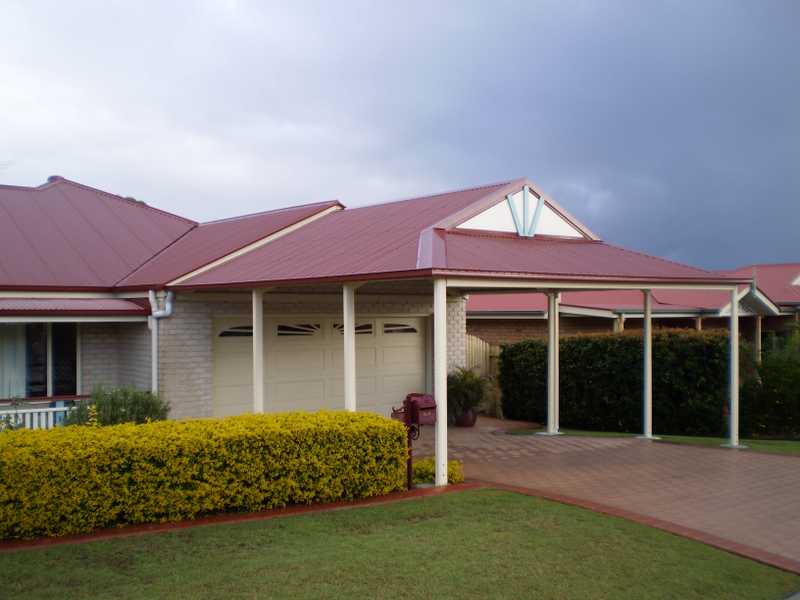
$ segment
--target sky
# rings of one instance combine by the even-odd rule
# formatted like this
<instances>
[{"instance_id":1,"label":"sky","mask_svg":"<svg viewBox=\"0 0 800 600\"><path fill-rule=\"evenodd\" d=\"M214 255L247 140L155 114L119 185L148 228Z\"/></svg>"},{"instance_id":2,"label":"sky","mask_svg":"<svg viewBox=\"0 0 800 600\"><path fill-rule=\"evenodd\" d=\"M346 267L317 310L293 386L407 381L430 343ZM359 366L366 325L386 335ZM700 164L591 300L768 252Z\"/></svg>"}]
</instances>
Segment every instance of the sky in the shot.
<instances>
[{"instance_id":1,"label":"sky","mask_svg":"<svg viewBox=\"0 0 800 600\"><path fill-rule=\"evenodd\" d=\"M0 26L0 184L37 185L56 174L201 221L333 198L355 206L528 177L608 242L706 268L723 268L760 262L800 261L800 1L665 1L319 2L206 1L198 2L53 2L4 0Z\"/></svg>"}]
</instances>

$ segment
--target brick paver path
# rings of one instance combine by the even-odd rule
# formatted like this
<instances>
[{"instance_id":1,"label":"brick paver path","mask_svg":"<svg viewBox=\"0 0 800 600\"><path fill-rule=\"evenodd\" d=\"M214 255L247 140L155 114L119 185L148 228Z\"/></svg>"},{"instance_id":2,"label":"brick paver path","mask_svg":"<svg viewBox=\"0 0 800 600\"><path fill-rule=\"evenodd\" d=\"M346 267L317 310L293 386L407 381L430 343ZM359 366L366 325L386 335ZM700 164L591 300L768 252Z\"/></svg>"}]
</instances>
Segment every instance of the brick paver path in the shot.
<instances>
[{"instance_id":1,"label":"brick paver path","mask_svg":"<svg viewBox=\"0 0 800 600\"><path fill-rule=\"evenodd\" d=\"M526 488L600 504L695 530L725 540L744 545L800 563L800 457L650 442L633 438L550 437L509 435L497 431L496 422L482 420L475 429L450 428L449 455L463 461L467 478ZM432 454L433 431L427 428L415 446L419 455Z\"/></svg>"}]
</instances>

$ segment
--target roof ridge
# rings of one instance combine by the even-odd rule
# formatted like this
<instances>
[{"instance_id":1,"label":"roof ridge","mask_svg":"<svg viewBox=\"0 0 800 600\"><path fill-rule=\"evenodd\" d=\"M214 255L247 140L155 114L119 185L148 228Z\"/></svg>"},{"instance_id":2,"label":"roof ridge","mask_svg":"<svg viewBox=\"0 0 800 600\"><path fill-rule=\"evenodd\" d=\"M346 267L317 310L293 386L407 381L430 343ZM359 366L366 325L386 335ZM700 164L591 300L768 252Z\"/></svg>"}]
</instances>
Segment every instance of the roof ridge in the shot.
<instances>
[{"instance_id":1,"label":"roof ridge","mask_svg":"<svg viewBox=\"0 0 800 600\"><path fill-rule=\"evenodd\" d=\"M493 183L468 187L461 189L449 190L432 194L418 196L380 202L349 208L346 210L350 211L394 204L413 201L417 200L430 199L445 195L461 193L490 188L499 187L513 183L517 179L512 179L507 181Z\"/></svg>"},{"instance_id":2,"label":"roof ridge","mask_svg":"<svg viewBox=\"0 0 800 600\"><path fill-rule=\"evenodd\" d=\"M322 201L282 207L280 208L262 211L218 219L198 223L198 227L243 219L289 211L318 206L333 206L337 205L345 207L339 200L335 200Z\"/></svg>"},{"instance_id":3,"label":"roof ridge","mask_svg":"<svg viewBox=\"0 0 800 600\"><path fill-rule=\"evenodd\" d=\"M117 287L121 282L135 274L156 259L163 253L192 232L199 228L199 224L195 224L162 248L160 250L153 254L138 266L134 268L112 284L112 288Z\"/></svg>"},{"instance_id":4,"label":"roof ridge","mask_svg":"<svg viewBox=\"0 0 800 600\"><path fill-rule=\"evenodd\" d=\"M192 225L198 225L198 222L165 210L154 207L142 201L122 196L59 176L59 177L40 186L29 188L33 191L40 191L57 185L60 183L65 183L106 196L112 199L155 212Z\"/></svg>"}]
</instances>

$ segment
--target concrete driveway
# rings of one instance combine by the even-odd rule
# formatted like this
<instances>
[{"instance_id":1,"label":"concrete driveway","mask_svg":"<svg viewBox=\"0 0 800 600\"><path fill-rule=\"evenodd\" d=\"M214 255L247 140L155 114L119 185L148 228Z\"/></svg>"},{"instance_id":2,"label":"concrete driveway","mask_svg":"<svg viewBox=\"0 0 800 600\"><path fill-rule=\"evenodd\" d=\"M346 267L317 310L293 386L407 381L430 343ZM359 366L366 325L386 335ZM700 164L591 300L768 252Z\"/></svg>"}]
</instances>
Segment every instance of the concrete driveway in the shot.
<instances>
[{"instance_id":1,"label":"concrete driveway","mask_svg":"<svg viewBox=\"0 0 800 600\"><path fill-rule=\"evenodd\" d=\"M521 488L529 492L633 519L690 537L800 573L800 457L650 442L631 438L556 437L508 435L499 428L509 426L504 422L482 418L474 429L451 428L449 436L450 455L463 461L467 478ZM432 454L433 431L427 428L420 441L418 455Z\"/></svg>"}]
</instances>

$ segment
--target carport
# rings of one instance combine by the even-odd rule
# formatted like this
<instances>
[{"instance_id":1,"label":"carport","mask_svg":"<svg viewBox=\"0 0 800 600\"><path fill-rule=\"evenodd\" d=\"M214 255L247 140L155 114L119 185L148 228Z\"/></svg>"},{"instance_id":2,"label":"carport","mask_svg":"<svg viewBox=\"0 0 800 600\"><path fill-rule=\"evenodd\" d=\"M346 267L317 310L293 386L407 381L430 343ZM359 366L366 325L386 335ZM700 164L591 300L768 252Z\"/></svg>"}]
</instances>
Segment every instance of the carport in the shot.
<instances>
[{"instance_id":1,"label":"carport","mask_svg":"<svg viewBox=\"0 0 800 600\"><path fill-rule=\"evenodd\" d=\"M356 303L359 295L380 286L401 298L411 288L432 298L432 386L439 409L435 445L437 485L446 485L447 443L447 300L452 294L540 292L547 294L549 339L547 435L559 434L559 370L558 319L560 295L564 291L597 290L640 290L644 306L644 383L642 393L643 439L652 439L652 294L654 290L712 290L730 293L729 448L739 448L738 289L751 281L740 276L716 274L607 244L525 178L511 182L415 199L334 212L289 234L168 286L179 291L249 291L252 305L253 412L265 411L264 357L266 344L264 333L264 297L291 289L310 294L333 287L341 291L343 407L353 412L361 408L357 392L358 368L356 357Z\"/></svg>"}]
</instances>

